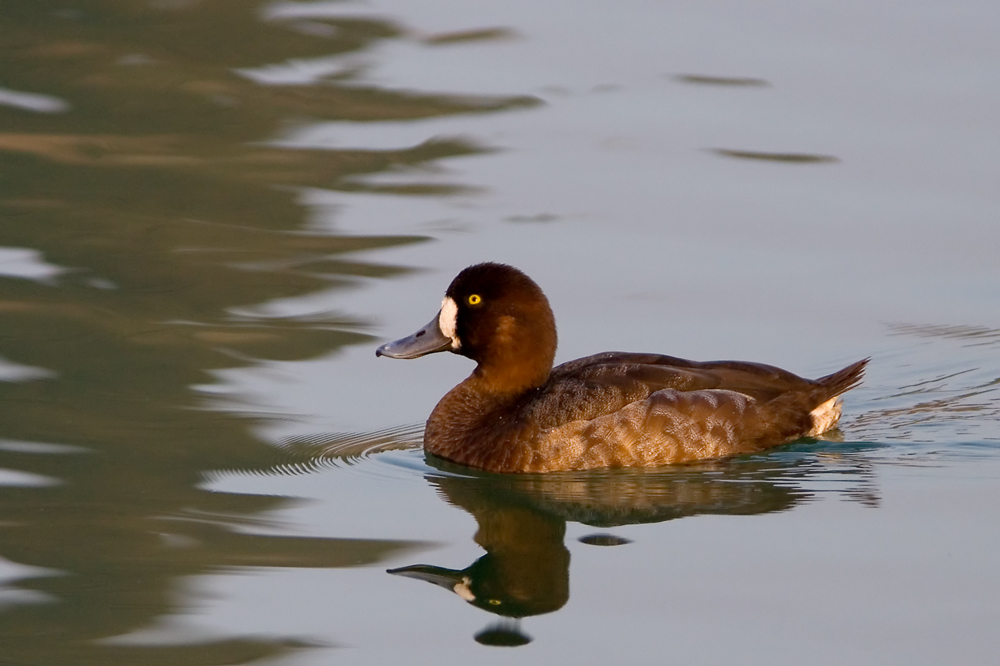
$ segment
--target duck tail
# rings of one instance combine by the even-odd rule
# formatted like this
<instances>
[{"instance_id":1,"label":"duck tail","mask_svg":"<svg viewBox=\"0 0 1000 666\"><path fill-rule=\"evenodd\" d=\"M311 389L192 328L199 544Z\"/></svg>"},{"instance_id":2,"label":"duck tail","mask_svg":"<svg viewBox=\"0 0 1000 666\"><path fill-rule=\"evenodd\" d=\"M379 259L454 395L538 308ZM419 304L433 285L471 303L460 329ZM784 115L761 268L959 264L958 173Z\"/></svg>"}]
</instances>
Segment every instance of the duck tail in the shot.
<instances>
[{"instance_id":1,"label":"duck tail","mask_svg":"<svg viewBox=\"0 0 1000 666\"><path fill-rule=\"evenodd\" d=\"M803 434L814 437L820 435L835 427L840 419L842 408L842 402L838 396L855 387L862 381L864 371L871 358L866 358L831 374L815 380L816 387L812 392L814 406L809 412L811 427Z\"/></svg>"},{"instance_id":2,"label":"duck tail","mask_svg":"<svg viewBox=\"0 0 1000 666\"><path fill-rule=\"evenodd\" d=\"M834 373L815 380L817 384L825 388L823 401L836 397L857 386L861 383L867 365L871 359L869 357L854 363Z\"/></svg>"}]
</instances>

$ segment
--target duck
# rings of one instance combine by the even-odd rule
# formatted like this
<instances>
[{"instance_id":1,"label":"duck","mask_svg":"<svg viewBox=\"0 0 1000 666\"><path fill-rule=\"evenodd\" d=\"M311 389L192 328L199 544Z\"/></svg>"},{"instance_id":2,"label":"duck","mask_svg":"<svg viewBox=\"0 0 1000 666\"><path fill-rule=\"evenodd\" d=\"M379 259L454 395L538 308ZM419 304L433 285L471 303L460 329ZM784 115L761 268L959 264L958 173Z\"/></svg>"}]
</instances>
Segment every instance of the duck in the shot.
<instances>
[{"instance_id":1,"label":"duck","mask_svg":"<svg viewBox=\"0 0 1000 666\"><path fill-rule=\"evenodd\" d=\"M472 373L437 402L424 427L425 453L455 464L497 473L542 473L624 467L650 467L682 464L754 453L806 437L816 437L836 427L842 413L841 395L861 383L868 357L814 381L767 364L736 361L693 361L655 353L603 352L554 366L557 343L556 322L548 300L539 286L523 272L506 264L487 262L466 267L452 281L434 318L413 334L378 347L375 356L409 360L446 350L477 362Z\"/></svg>"}]
</instances>

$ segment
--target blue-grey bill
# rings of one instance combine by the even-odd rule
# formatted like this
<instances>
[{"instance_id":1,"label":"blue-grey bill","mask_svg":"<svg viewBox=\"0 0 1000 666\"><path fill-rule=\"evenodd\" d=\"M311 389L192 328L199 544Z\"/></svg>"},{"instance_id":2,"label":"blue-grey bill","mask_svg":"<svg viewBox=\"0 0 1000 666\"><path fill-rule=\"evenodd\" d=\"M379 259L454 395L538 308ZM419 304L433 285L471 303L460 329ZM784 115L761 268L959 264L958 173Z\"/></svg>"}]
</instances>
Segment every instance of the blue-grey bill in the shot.
<instances>
[{"instance_id":1,"label":"blue-grey bill","mask_svg":"<svg viewBox=\"0 0 1000 666\"><path fill-rule=\"evenodd\" d=\"M441 332L439 325L439 316L435 316L429 323L413 334L381 346L376 351L376 356L384 356L400 359L414 359L431 353L452 350L452 340Z\"/></svg>"},{"instance_id":2,"label":"blue-grey bill","mask_svg":"<svg viewBox=\"0 0 1000 666\"><path fill-rule=\"evenodd\" d=\"M412 565L393 569L388 569L387 573L425 581L445 588L452 591L455 585L463 580L464 572L438 567L431 565Z\"/></svg>"}]
</instances>

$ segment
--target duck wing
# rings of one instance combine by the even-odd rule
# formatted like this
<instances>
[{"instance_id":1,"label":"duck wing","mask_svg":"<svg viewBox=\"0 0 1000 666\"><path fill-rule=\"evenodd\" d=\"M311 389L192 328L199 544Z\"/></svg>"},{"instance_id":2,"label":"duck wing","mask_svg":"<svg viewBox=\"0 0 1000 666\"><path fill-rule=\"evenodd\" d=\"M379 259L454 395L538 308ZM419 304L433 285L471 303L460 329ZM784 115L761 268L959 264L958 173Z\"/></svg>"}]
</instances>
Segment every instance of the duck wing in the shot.
<instances>
[{"instance_id":1,"label":"duck wing","mask_svg":"<svg viewBox=\"0 0 1000 666\"><path fill-rule=\"evenodd\" d=\"M772 404L778 409L786 403L805 412L854 386L859 381L867 359L819 380L809 380L771 365L736 361L697 362L665 355L621 352L606 352L572 361L554 368L547 383L531 399L532 418L550 427L578 419L591 419L615 412L638 400L645 400L658 391L671 390L682 394L703 391L716 392L709 403L737 401L743 405L746 397L759 404Z\"/></svg>"}]
</instances>

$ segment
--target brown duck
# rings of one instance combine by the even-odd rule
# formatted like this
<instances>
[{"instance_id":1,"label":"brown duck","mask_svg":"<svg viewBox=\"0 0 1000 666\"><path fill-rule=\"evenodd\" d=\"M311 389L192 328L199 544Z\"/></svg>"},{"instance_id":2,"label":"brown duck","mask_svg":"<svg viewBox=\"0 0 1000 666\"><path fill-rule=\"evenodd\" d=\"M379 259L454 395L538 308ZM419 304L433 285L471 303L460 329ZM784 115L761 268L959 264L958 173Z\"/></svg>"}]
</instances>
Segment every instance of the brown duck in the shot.
<instances>
[{"instance_id":1,"label":"brown duck","mask_svg":"<svg viewBox=\"0 0 1000 666\"><path fill-rule=\"evenodd\" d=\"M408 359L446 350L468 357L479 364L470 376L443 397L427 420L424 437L425 451L453 462L496 472L544 472L630 466L656 466L751 453L835 428L841 413L840 395L860 383L868 358L814 381L765 364L730 361L696 362L658 354L605 352L552 367L557 343L555 320L547 299L536 283L519 270L503 264L483 263L466 268L451 282L437 316L413 335L381 346L376 355Z\"/></svg>"}]
</instances>

